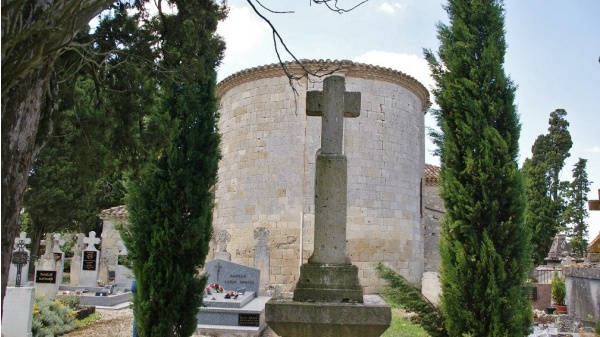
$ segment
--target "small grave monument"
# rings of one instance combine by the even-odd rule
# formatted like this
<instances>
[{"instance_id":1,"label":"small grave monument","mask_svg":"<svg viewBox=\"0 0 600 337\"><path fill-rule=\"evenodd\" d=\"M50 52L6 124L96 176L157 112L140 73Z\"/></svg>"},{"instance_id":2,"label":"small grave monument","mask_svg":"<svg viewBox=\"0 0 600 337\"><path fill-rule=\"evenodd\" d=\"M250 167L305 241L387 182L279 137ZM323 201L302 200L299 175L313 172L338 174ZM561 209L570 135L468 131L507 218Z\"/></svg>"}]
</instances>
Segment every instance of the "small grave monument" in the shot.
<instances>
[{"instance_id":1,"label":"small grave monument","mask_svg":"<svg viewBox=\"0 0 600 337\"><path fill-rule=\"evenodd\" d=\"M76 239L75 243L72 248L73 256L71 260L70 273L70 284L75 286L79 285L80 281L80 276L82 261L82 254L85 245L84 242L85 235L81 233L76 235Z\"/></svg>"},{"instance_id":2,"label":"small grave monument","mask_svg":"<svg viewBox=\"0 0 600 337\"><path fill-rule=\"evenodd\" d=\"M267 228L263 227L259 227L254 230L254 237L257 241L254 247L254 267L260 269L260 288L259 292L262 294L266 294L270 282L270 250L269 246L268 241L269 232Z\"/></svg>"},{"instance_id":3,"label":"small grave monument","mask_svg":"<svg viewBox=\"0 0 600 337\"><path fill-rule=\"evenodd\" d=\"M54 239L52 233L47 233L45 239L41 240L41 244L45 246L45 253L35 264L35 289L38 294L44 295L49 299L54 299L56 296L59 289L59 285L57 269L59 268L60 264L55 258L53 251Z\"/></svg>"},{"instance_id":4,"label":"small grave monument","mask_svg":"<svg viewBox=\"0 0 600 337\"><path fill-rule=\"evenodd\" d=\"M57 270L57 279L59 284L62 283L64 270L64 253L61 249L65 242L61 237L61 233L53 233L53 254L55 259L58 263Z\"/></svg>"},{"instance_id":5,"label":"small grave monument","mask_svg":"<svg viewBox=\"0 0 600 337\"><path fill-rule=\"evenodd\" d=\"M270 297L258 296L260 281L260 270L223 260L214 260L206 263L205 272L208 277L207 288L203 299L204 307L199 308L198 321L198 329L200 333L215 336L258 336L266 327L264 315L264 306Z\"/></svg>"},{"instance_id":6,"label":"small grave monument","mask_svg":"<svg viewBox=\"0 0 600 337\"><path fill-rule=\"evenodd\" d=\"M8 284L10 285L14 285L18 287L28 282L28 274L30 258L30 251L26 249L26 245L30 244L31 239L26 237L26 232L21 232L19 237L15 239L14 246L14 250L11 257L11 264L10 266Z\"/></svg>"},{"instance_id":7,"label":"small grave monument","mask_svg":"<svg viewBox=\"0 0 600 337\"><path fill-rule=\"evenodd\" d=\"M266 320L271 329L280 336L380 336L391 324L391 309L379 298L365 300L358 276L358 268L351 263L346 252L347 188L347 164L346 157L343 153L343 117L358 117L360 113L360 92L345 92L345 78L340 76L330 76L324 80L323 92L307 92L306 113L310 116L322 116L321 148L316 159L314 250L307 263L301 266L299 279L292 299L274 298L266 304Z\"/></svg>"},{"instance_id":8,"label":"small grave monument","mask_svg":"<svg viewBox=\"0 0 600 337\"><path fill-rule=\"evenodd\" d=\"M97 286L98 275L99 271L99 260L100 256L99 252L96 248L95 245L100 243L100 239L96 237L96 233L93 231L89 232L89 236L83 239L84 243L88 245L86 247L82 253L82 260L80 278L80 286L86 286L93 287Z\"/></svg>"},{"instance_id":9,"label":"small grave monument","mask_svg":"<svg viewBox=\"0 0 600 337\"><path fill-rule=\"evenodd\" d=\"M231 254L227 250L227 242L231 241L231 237L230 233L226 230L222 229L217 234L215 238L217 245L217 252L215 252L214 259L217 260L217 259L229 261L231 260Z\"/></svg>"}]
</instances>

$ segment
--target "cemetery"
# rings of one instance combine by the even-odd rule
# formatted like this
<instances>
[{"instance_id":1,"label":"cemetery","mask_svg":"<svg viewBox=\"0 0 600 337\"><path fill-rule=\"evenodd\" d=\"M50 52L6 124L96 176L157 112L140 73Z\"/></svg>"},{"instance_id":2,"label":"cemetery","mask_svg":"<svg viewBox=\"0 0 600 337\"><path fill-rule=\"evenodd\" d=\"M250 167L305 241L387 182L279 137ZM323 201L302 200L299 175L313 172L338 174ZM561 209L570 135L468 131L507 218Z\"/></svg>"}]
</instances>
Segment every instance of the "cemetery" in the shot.
<instances>
[{"instance_id":1,"label":"cemetery","mask_svg":"<svg viewBox=\"0 0 600 337\"><path fill-rule=\"evenodd\" d=\"M391 309L378 294L385 283L375 271L376 262L388 265L421 290L432 303L437 303L441 292L438 276L440 265L439 244L440 222L445 212L439 193L439 167L426 164L420 154L411 161L400 161L423 142L423 112L430 104L427 91L414 79L392 70L344 61L341 68L323 81L307 82L301 94L306 99L299 104L309 118L305 121L298 115L276 112L291 95L277 64L245 70L226 79L217 88L222 103L223 158L219 167L220 181L215 189L214 232L209 255L203 270L208 279L198 316L197 334L212 336L260 336L268 332L273 336L380 336L390 325ZM37 258L31 256L27 247L31 241L24 232L16 239L10 272L3 333L6 337L30 334L34 292L51 300L65 294L75 296L83 306L119 309L129 308L133 296L131 289L133 274L127 266L120 263L128 254L116 226L127 223L127 211L123 205L102 211L98 216L104 221L101 238L94 232L75 234L68 283L64 283L65 239L59 233L47 233L42 243L45 253ZM533 275L531 299L535 324L532 336L578 336L581 325L600 321L600 271L597 258L600 254L600 234L591 244L585 260L573 258L564 235L557 235L543 266L538 266ZM401 125L400 119L415 126L402 140L392 139L390 134ZM277 135L284 130L289 137L290 125L300 129L294 144ZM331 61L309 61L304 66L328 69ZM565 290L562 298L556 298L553 288L563 281ZM27 271L30 263L35 263L35 278L28 281ZM249 136L257 141L251 145L245 137L247 132L270 136ZM367 145L376 139L383 139L377 151ZM566 311L558 312L559 304L566 304ZM239 121L241 106L245 112L244 119ZM389 130L382 123L383 119L392 124ZM387 116L376 109L390 110ZM285 129L266 129L287 125ZM283 109L296 109L285 104Z\"/></svg>"}]
</instances>

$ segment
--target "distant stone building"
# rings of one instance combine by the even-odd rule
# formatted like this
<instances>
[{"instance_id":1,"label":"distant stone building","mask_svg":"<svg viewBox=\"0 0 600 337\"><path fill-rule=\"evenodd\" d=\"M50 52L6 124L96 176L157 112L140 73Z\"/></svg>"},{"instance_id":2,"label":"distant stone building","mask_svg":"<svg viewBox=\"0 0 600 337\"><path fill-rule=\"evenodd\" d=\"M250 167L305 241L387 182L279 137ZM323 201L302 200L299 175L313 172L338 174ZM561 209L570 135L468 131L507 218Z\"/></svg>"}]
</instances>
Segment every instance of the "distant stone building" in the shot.
<instances>
[{"instance_id":1,"label":"distant stone building","mask_svg":"<svg viewBox=\"0 0 600 337\"><path fill-rule=\"evenodd\" d=\"M305 116L306 91L322 90L322 78L304 77L295 85L295 94L279 63L240 71L218 84L222 160L219 165L213 221L214 237L208 259L225 256L233 262L261 268L261 283L285 291L292 290L299 275L299 267L312 255L313 243L315 157L320 145L321 118ZM304 66L312 71L335 70L335 75L346 76L346 91L361 91L361 116L344 120L344 150L348 160L348 217L347 248L350 259L359 269L359 277L366 293L377 293L385 282L379 278L375 266L382 262L401 274L414 284L420 285L424 271L436 276L439 269L439 223L444 212L443 203L439 197L439 167L425 164L425 137L424 114L429 106L429 92L414 78L394 70L346 61L305 61ZM288 62L288 71L295 75L303 75L302 69ZM113 217L112 212L123 212L116 209L103 214L105 223Z\"/></svg>"},{"instance_id":2,"label":"distant stone building","mask_svg":"<svg viewBox=\"0 0 600 337\"><path fill-rule=\"evenodd\" d=\"M300 265L311 256L313 242L315 157L320 145L321 119L305 115L306 91L322 90L322 78L302 77L293 90L279 63L241 71L226 78L218 85L217 94L220 101L219 129L222 135L221 146L222 154L215 191L214 232L225 230L232 236L226 247L233 262L253 266L255 240L252 235L257 228L268 230L270 284L289 291L296 284ZM350 259L359 269L359 278L367 293L378 292L382 283L375 269L377 263L383 263L400 273L413 283L420 284L426 263L423 219L427 213L421 200L422 191L430 189L424 183L425 134L424 115L429 105L429 93L421 83L406 74L389 69L346 61L304 61L303 65L312 71L323 73L331 70L346 78L346 90L362 92L360 117L344 120L344 150L348 160L348 214L347 247ZM303 76L304 72L297 64L287 63L288 71L294 75ZM431 261L432 266L438 263L434 256ZM431 215L430 224L437 216Z\"/></svg>"}]
</instances>

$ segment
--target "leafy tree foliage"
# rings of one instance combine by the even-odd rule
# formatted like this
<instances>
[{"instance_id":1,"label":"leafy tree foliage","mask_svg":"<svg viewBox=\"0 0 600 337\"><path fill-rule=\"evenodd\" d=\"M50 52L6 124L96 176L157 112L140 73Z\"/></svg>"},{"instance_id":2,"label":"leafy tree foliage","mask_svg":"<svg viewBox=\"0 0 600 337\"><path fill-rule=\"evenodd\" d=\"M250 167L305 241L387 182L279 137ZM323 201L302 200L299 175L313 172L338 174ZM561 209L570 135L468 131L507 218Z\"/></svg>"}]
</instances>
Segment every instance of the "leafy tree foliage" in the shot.
<instances>
[{"instance_id":1,"label":"leafy tree foliage","mask_svg":"<svg viewBox=\"0 0 600 337\"><path fill-rule=\"evenodd\" d=\"M438 53L439 60L430 50L424 51L437 84L434 94L439 107L434 113L441 131L436 140L441 146L441 193L446 209L440 245L442 264L441 270L442 304L448 334L452 336L526 336L530 326L531 314L528 302L524 293L523 284L531 267L529 233L523 221L524 205L522 178L517 166L518 146L520 127L514 104L515 86L505 74L503 68L506 45L504 35L504 20L502 2L495 0L451 0L445 7L450 19L450 25L438 24L438 36L441 43Z\"/></svg>"},{"instance_id":2,"label":"leafy tree foliage","mask_svg":"<svg viewBox=\"0 0 600 337\"><path fill-rule=\"evenodd\" d=\"M216 86L216 67L220 61L224 47L223 43L215 34L218 21L224 18L225 10L210 0L194 1L182 1L177 4L177 14L165 15L146 22L142 29L161 29L167 27L160 44L160 57L157 61L157 66L168 70L169 76L159 77L161 107L177 125L177 131L155 159L145 165L138 176L130 181L127 200L130 224L121 230L131 260L138 290L134 298L137 327L141 336L190 336L196 329L198 308L202 302L202 294L207 278L199 276L198 269L204 265L212 232L213 187L215 183L219 157L219 137L216 127L218 117L215 94Z\"/></svg>"},{"instance_id":3,"label":"leafy tree foliage","mask_svg":"<svg viewBox=\"0 0 600 337\"><path fill-rule=\"evenodd\" d=\"M571 239L570 244L571 251L575 253L577 256L582 257L587 250L588 244L588 226L585 219L589 216L587 205L587 195L590 190L590 183L586 170L587 159L579 158L572 171L573 177L573 181L569 184L569 188L566 195L567 203L567 207L564 214L566 221L570 226L569 235Z\"/></svg>"},{"instance_id":4,"label":"leafy tree foliage","mask_svg":"<svg viewBox=\"0 0 600 337\"><path fill-rule=\"evenodd\" d=\"M564 161L570 156L569 151L572 145L572 141L568 128L569 124L566 119L566 110L558 109L550 114L548 134L538 136L532 147L532 158L527 158L523 165L522 171L525 178L526 188L525 192L527 207L525 218L526 225L530 228L532 234L533 256L536 263L541 264L549 251L553 239L558 232L566 227L562 215L565 210L566 205L564 197L568 183L560 180L560 173L564 165Z\"/></svg>"},{"instance_id":5,"label":"leafy tree foliage","mask_svg":"<svg viewBox=\"0 0 600 337\"><path fill-rule=\"evenodd\" d=\"M388 286L383 289L387 300L391 300L395 304L407 310L407 311L416 314L410 317L411 322L418 324L432 337L447 337L448 333L445 328L444 323L444 317L441 308L428 300L421 292L421 291L403 277L384 265L380 264L377 267L380 277L390 282Z\"/></svg>"}]
</instances>

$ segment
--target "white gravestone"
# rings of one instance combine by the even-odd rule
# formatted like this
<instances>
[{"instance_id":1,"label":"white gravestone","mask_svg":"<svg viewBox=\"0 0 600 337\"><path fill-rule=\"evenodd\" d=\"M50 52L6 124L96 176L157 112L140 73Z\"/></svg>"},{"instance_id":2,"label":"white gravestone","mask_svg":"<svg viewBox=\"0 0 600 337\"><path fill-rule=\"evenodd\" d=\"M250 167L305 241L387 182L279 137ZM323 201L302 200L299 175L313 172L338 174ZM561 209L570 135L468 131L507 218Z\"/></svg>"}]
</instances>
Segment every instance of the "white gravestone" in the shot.
<instances>
[{"instance_id":1,"label":"white gravestone","mask_svg":"<svg viewBox=\"0 0 600 337\"><path fill-rule=\"evenodd\" d=\"M74 254L71 261L70 274L70 284L75 286L79 285L80 281L81 266L82 260L82 253L85 245L84 242L85 234L79 233L76 237L76 241L72 248L72 251Z\"/></svg>"},{"instance_id":2,"label":"white gravestone","mask_svg":"<svg viewBox=\"0 0 600 337\"><path fill-rule=\"evenodd\" d=\"M49 299L54 299L56 296L59 289L57 270L59 264L55 259L53 251L53 247L54 241L52 233L47 233L45 239L41 240L41 244L45 246L45 253L35 264L35 290L38 294L46 296Z\"/></svg>"},{"instance_id":3,"label":"white gravestone","mask_svg":"<svg viewBox=\"0 0 600 337\"><path fill-rule=\"evenodd\" d=\"M99 252L96 248L95 245L100 243L101 239L96 238L96 234L93 230L89 233L89 237L84 238L84 242L87 246L82 253L82 260L80 278L80 285L92 287L97 286L97 283L99 271L99 260L100 256Z\"/></svg>"},{"instance_id":4,"label":"white gravestone","mask_svg":"<svg viewBox=\"0 0 600 337\"><path fill-rule=\"evenodd\" d=\"M214 256L214 260L219 259L227 261L231 261L231 254L227 250L227 242L231 241L231 237L230 233L226 230L222 229L217 234L215 237L215 240L217 244L217 251Z\"/></svg>"},{"instance_id":5,"label":"white gravestone","mask_svg":"<svg viewBox=\"0 0 600 337\"><path fill-rule=\"evenodd\" d=\"M56 232L53 236L53 254L55 259L59 264L57 268L57 281L59 284L62 283L64 270L64 253L60 247L64 245L65 241L61 239L61 234Z\"/></svg>"},{"instance_id":6,"label":"white gravestone","mask_svg":"<svg viewBox=\"0 0 600 337\"><path fill-rule=\"evenodd\" d=\"M34 299L34 287L7 287L3 305L2 328L2 336L7 337L32 337L32 323Z\"/></svg>"},{"instance_id":7,"label":"white gravestone","mask_svg":"<svg viewBox=\"0 0 600 337\"><path fill-rule=\"evenodd\" d=\"M15 238L13 256L15 256L15 253L22 255L23 262L27 262L21 266L21 273L20 284L23 285L28 282L28 276L30 256L30 251L25 248L25 245L29 245L31 243L31 239L26 237L26 232L21 232L19 237ZM11 262L10 266L8 284L11 285L15 285L17 276L17 265ZM22 245L20 252L19 250L19 245Z\"/></svg>"}]
</instances>

